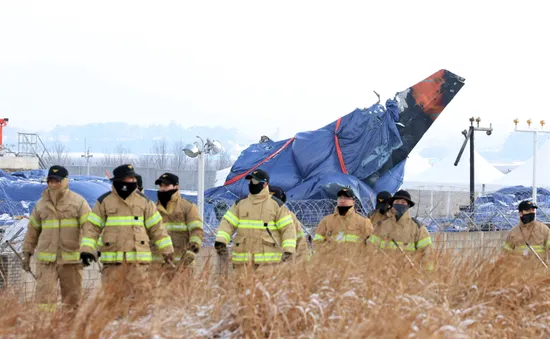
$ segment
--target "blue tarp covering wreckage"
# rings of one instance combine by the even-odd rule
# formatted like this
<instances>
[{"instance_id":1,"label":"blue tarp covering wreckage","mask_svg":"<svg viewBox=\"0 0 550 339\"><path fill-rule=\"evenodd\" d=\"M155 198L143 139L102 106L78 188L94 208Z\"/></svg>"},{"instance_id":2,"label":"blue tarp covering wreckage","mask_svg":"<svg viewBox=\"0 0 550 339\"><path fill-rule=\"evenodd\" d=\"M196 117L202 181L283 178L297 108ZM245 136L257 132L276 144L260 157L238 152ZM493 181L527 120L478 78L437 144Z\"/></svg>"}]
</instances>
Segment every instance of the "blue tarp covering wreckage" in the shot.
<instances>
[{"instance_id":1,"label":"blue tarp covering wreckage","mask_svg":"<svg viewBox=\"0 0 550 339\"><path fill-rule=\"evenodd\" d=\"M337 191L342 187L351 187L356 194L360 203L364 210L371 210L377 192L385 190L394 194L402 184L406 159L411 151L442 111L464 85L464 79L446 70L440 70L419 83L395 95L395 98L387 100L385 106L378 102L367 109L358 109L315 131L299 133L289 140L273 141L266 137L243 151L232 168L224 185L207 191L206 196L210 198L223 198L229 200L244 197L248 194L248 186L245 176L256 168L266 170L271 175L271 184L281 187L286 191L289 200L302 200L335 199Z\"/></svg>"}]
</instances>

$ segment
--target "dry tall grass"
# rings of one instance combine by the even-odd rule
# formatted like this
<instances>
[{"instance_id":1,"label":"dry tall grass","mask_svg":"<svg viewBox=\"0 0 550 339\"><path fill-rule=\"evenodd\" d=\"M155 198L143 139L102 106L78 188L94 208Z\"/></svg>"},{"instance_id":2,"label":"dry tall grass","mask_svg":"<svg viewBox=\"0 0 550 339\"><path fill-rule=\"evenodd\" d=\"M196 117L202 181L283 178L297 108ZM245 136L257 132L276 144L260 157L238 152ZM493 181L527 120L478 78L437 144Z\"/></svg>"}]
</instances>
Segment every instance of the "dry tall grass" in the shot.
<instances>
[{"instance_id":1,"label":"dry tall grass","mask_svg":"<svg viewBox=\"0 0 550 339\"><path fill-rule=\"evenodd\" d=\"M0 314L0 338L279 338L481 338L550 337L550 277L542 265L489 260L487 254L464 252L459 254L437 253L437 269L430 274L422 274L410 267L402 256L356 254L352 258L343 256L340 251L329 251L304 262L282 265L276 269L259 272L239 281L232 277L210 276L207 266L192 279L184 272L171 282L151 276L152 284L160 286L145 294L131 296L130 285L123 284L123 277L117 280L118 284L98 289L88 296L74 318L60 310L51 314L36 311L34 305L18 303L16 294L6 290L0 297L3 310Z\"/></svg>"}]
</instances>

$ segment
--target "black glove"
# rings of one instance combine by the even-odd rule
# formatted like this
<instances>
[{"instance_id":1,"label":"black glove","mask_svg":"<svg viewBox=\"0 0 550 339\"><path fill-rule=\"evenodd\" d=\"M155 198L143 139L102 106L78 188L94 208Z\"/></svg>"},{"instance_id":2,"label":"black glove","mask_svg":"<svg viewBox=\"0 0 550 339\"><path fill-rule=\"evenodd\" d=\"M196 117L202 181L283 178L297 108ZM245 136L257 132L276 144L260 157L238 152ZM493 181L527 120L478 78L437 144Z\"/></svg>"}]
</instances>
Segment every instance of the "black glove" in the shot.
<instances>
[{"instance_id":1,"label":"black glove","mask_svg":"<svg viewBox=\"0 0 550 339\"><path fill-rule=\"evenodd\" d=\"M292 255L292 253L288 252L284 252L282 257L282 261L284 262L288 260Z\"/></svg>"},{"instance_id":2,"label":"black glove","mask_svg":"<svg viewBox=\"0 0 550 339\"><path fill-rule=\"evenodd\" d=\"M83 251L80 255L80 259L81 259L84 266L89 266L91 261L97 262L96 261L96 259L94 255L90 253L84 252Z\"/></svg>"},{"instance_id":3,"label":"black glove","mask_svg":"<svg viewBox=\"0 0 550 339\"><path fill-rule=\"evenodd\" d=\"M190 242L189 245L189 250L195 253L196 255L199 252L200 248L200 247L197 243L193 242Z\"/></svg>"},{"instance_id":4,"label":"black glove","mask_svg":"<svg viewBox=\"0 0 550 339\"><path fill-rule=\"evenodd\" d=\"M227 247L225 243L217 242L215 242L215 248L218 254L218 255L223 256L228 254L228 252Z\"/></svg>"}]
</instances>

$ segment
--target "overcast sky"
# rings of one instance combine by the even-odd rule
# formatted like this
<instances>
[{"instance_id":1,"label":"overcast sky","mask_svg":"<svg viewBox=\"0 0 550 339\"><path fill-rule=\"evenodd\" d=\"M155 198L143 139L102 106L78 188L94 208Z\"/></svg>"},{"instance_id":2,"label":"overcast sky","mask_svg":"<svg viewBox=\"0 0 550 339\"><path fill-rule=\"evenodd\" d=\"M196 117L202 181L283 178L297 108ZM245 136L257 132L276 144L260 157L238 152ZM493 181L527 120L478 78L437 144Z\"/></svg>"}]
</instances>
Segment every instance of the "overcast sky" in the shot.
<instances>
[{"instance_id":1,"label":"overcast sky","mask_svg":"<svg viewBox=\"0 0 550 339\"><path fill-rule=\"evenodd\" d=\"M492 137L479 137L487 144L502 142L513 127L513 118L541 120L548 117L547 96L549 91L550 57L548 7L543 1L476 1L469 4L464 1L314 1L188 1L92 1L2 1L0 7L0 114L10 118L11 125L29 130L51 129L56 125L112 121L136 122L140 124L177 122L186 125L213 125L236 127L250 135L271 134L280 127L280 137L290 137L300 131L316 129L359 107L368 107L377 100L371 90L377 90L386 99L442 68L466 78L466 84L433 127L419 146L432 142L462 142L460 131L467 127L469 116L481 116L483 125L492 122L496 130Z\"/></svg>"}]
</instances>

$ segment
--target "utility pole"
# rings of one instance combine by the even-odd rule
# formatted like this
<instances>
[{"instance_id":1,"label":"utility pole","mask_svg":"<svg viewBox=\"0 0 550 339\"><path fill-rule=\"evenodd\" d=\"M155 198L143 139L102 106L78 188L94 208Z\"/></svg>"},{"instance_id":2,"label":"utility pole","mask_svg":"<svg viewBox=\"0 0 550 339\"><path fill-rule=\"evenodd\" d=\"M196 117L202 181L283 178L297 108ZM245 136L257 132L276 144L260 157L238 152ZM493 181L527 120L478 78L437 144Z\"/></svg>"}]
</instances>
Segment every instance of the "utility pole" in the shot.
<instances>
[{"instance_id":1,"label":"utility pole","mask_svg":"<svg viewBox=\"0 0 550 339\"><path fill-rule=\"evenodd\" d=\"M535 205L537 201L537 182L536 184L537 169L536 171L537 161L538 143L539 133L550 133L550 131L545 131L543 130L545 123L544 119L540 121L541 128L539 129L535 128L531 128L531 124L532 122L530 118L526 121L528 125L528 129L522 130L516 128L519 122L518 118L514 120L515 127L514 132L518 132L533 133L533 166L532 189L532 201Z\"/></svg>"},{"instance_id":2,"label":"utility pole","mask_svg":"<svg viewBox=\"0 0 550 339\"><path fill-rule=\"evenodd\" d=\"M474 133L477 131L484 131L489 137L492 133L493 129L491 123L489 128L479 127L479 124L481 120L480 118L474 119L474 117L469 118L470 124L469 130L463 130L462 133L465 138L465 140L460 150L456 160L453 166L457 166L459 162L468 141L470 141L470 204L469 208L471 213L474 214L475 202L475 162ZM474 126L474 121L477 123L477 127Z\"/></svg>"},{"instance_id":3,"label":"utility pole","mask_svg":"<svg viewBox=\"0 0 550 339\"><path fill-rule=\"evenodd\" d=\"M87 176L91 175L90 174L89 158L91 158L94 156L90 154L89 149L88 147L87 149L86 138L85 140L85 154L82 154L81 156L82 158L86 158L86 164L87 172Z\"/></svg>"}]
</instances>

